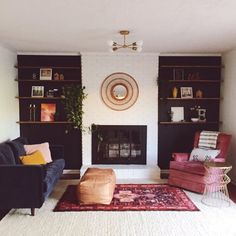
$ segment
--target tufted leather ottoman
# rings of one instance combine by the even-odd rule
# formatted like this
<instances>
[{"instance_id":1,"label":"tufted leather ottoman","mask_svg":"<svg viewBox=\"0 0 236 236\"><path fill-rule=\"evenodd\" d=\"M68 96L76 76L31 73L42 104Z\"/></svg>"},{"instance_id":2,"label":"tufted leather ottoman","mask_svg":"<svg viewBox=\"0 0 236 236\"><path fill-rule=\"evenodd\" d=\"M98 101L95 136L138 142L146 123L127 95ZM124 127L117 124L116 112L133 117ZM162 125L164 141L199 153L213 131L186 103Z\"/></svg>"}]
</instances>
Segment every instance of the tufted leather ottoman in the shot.
<instances>
[{"instance_id":1,"label":"tufted leather ottoman","mask_svg":"<svg viewBox=\"0 0 236 236\"><path fill-rule=\"evenodd\" d=\"M116 181L116 177L114 171L111 169L89 168L88 168L82 177L77 187L77 198L80 204L105 204L109 205L110 204L113 197Z\"/></svg>"}]
</instances>

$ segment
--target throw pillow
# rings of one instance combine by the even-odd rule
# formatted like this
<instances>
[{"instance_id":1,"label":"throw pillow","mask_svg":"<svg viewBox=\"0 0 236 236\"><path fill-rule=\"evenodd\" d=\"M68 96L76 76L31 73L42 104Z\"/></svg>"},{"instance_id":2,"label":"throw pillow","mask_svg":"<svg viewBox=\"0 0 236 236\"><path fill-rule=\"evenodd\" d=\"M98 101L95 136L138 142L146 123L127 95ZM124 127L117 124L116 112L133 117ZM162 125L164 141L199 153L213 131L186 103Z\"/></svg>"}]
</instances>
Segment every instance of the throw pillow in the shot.
<instances>
[{"instance_id":1,"label":"throw pillow","mask_svg":"<svg viewBox=\"0 0 236 236\"><path fill-rule=\"evenodd\" d=\"M22 164L27 165L37 165L46 164L46 163L42 154L40 151L35 151L35 152L29 155L23 156L20 157L20 158L22 162Z\"/></svg>"},{"instance_id":2,"label":"throw pillow","mask_svg":"<svg viewBox=\"0 0 236 236\"><path fill-rule=\"evenodd\" d=\"M49 147L49 143L47 142L39 144L25 145L24 146L25 150L27 155L31 154L36 151L39 150L42 154L46 163L48 163L52 162L51 153Z\"/></svg>"},{"instance_id":3,"label":"throw pillow","mask_svg":"<svg viewBox=\"0 0 236 236\"><path fill-rule=\"evenodd\" d=\"M220 150L204 149L198 148L194 148L191 153L190 156L189 160L192 161L199 161L203 162L206 161L210 161L214 159L219 155L220 151Z\"/></svg>"}]
</instances>

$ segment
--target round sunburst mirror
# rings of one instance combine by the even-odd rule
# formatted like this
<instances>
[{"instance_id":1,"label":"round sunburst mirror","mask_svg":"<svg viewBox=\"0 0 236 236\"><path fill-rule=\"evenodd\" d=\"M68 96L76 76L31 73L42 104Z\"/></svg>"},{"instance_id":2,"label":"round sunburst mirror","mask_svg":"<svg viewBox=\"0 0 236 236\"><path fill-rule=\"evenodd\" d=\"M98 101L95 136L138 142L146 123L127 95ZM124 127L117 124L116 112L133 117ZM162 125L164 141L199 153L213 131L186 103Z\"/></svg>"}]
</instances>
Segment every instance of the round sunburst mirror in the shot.
<instances>
[{"instance_id":1,"label":"round sunburst mirror","mask_svg":"<svg viewBox=\"0 0 236 236\"><path fill-rule=\"evenodd\" d=\"M139 89L138 91L138 86L136 82L133 77L128 74L120 72L116 73L114 73L105 78L105 79L102 84L101 89L101 96L104 103L109 107L114 110L121 111L121 110L125 110L131 107L136 101L138 97Z\"/></svg>"}]
</instances>

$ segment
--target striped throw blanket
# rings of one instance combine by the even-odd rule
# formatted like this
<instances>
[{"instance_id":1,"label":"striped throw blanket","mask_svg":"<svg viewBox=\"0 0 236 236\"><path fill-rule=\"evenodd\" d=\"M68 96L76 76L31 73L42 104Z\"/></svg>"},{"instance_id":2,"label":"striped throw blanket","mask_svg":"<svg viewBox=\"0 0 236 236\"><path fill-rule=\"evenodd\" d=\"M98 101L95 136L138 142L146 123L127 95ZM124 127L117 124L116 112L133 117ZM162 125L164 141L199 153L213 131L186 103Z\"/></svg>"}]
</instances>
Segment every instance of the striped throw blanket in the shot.
<instances>
[{"instance_id":1,"label":"striped throw blanket","mask_svg":"<svg viewBox=\"0 0 236 236\"><path fill-rule=\"evenodd\" d=\"M217 144L217 140L219 133L220 132L212 131L202 131L200 134L200 136L198 146L201 148L208 148L215 149Z\"/></svg>"}]
</instances>

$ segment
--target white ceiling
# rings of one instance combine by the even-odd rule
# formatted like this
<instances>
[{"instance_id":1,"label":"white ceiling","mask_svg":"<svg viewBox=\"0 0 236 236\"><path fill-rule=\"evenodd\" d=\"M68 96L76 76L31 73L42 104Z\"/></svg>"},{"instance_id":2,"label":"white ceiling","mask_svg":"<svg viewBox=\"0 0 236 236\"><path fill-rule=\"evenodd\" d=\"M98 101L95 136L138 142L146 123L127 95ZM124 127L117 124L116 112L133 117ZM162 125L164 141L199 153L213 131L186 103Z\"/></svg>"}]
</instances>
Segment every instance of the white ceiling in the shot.
<instances>
[{"instance_id":1,"label":"white ceiling","mask_svg":"<svg viewBox=\"0 0 236 236\"><path fill-rule=\"evenodd\" d=\"M131 32L126 41L131 42L142 39L144 41L143 52L150 53L218 53L230 50L236 48L236 0L115 0L17 0L0 0L0 44L16 51L29 52L108 52L107 41L111 39L122 43L122 38L117 32L122 29L129 29Z\"/></svg>"}]
</instances>

